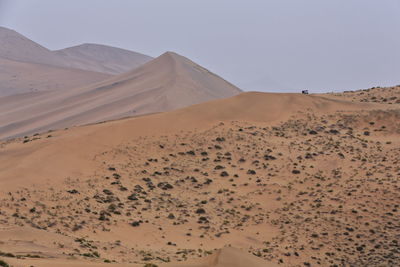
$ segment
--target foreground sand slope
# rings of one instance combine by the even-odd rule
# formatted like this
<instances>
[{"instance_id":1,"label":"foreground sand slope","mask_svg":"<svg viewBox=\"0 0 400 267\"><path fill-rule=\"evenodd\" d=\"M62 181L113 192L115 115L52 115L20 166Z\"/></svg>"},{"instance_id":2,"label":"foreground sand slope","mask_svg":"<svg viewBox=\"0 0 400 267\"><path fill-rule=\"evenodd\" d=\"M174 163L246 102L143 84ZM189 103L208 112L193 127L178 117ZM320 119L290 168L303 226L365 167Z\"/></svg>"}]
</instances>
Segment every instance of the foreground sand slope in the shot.
<instances>
[{"instance_id":1,"label":"foreground sand slope","mask_svg":"<svg viewBox=\"0 0 400 267\"><path fill-rule=\"evenodd\" d=\"M280 265L271 262L267 262L252 255L244 252L241 250L229 247L228 247L217 250L213 253L214 254L203 259L194 260L190 260L186 262L167 263L156 265L162 267L275 267ZM72 259L56 260L55 259L51 260L36 259L32 260L26 259L21 260L6 258L2 258L14 267L25 267L29 266L42 267L55 267L53 266L62 267L100 267L104 266L119 267L142 267L146 264L123 264L97 263L73 260Z\"/></svg>"},{"instance_id":2,"label":"foreground sand slope","mask_svg":"<svg viewBox=\"0 0 400 267\"><path fill-rule=\"evenodd\" d=\"M51 260L62 263L71 256L84 263L90 260L96 263L111 261L122 264L135 264L177 262L204 264L225 264L240 263L246 256L240 255L238 259L229 254L220 253L218 259L208 258L215 250L231 245L256 256L268 266L269 262L283 266L395 266L400 259L398 238L400 231L399 197L400 113L398 105L374 103L353 103L323 96L288 94L244 93L227 99L217 100L173 111L56 131L3 142L0 146L0 222L4 235L0 234L0 252L36 256L41 259L24 259L22 264L36 260L49 265Z\"/></svg>"},{"instance_id":3,"label":"foreground sand slope","mask_svg":"<svg viewBox=\"0 0 400 267\"><path fill-rule=\"evenodd\" d=\"M45 95L37 95L30 98L18 99L0 106L0 138L3 138L61 128L130 116L166 111L175 109L215 99L230 97L241 92L238 88L212 73L189 60L172 52L168 52L148 63L132 71L90 86L61 91L52 92Z\"/></svg>"}]
</instances>

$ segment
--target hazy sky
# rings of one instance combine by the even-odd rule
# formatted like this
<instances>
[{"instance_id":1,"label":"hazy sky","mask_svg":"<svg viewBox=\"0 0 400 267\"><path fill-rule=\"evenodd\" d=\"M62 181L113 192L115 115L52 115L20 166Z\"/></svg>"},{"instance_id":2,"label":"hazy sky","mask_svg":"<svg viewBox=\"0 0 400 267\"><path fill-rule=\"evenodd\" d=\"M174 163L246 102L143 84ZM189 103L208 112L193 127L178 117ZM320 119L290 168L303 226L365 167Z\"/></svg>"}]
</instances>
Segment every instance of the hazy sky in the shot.
<instances>
[{"instance_id":1,"label":"hazy sky","mask_svg":"<svg viewBox=\"0 0 400 267\"><path fill-rule=\"evenodd\" d=\"M400 84L400 0L198 0L56 0L0 0L0 25L13 29L50 49L58 49L83 43L99 43L125 48L153 56L157 56L166 51L174 51L191 59L246 90L277 91L281 90L294 91L306 88L315 92L364 88Z\"/></svg>"}]
</instances>

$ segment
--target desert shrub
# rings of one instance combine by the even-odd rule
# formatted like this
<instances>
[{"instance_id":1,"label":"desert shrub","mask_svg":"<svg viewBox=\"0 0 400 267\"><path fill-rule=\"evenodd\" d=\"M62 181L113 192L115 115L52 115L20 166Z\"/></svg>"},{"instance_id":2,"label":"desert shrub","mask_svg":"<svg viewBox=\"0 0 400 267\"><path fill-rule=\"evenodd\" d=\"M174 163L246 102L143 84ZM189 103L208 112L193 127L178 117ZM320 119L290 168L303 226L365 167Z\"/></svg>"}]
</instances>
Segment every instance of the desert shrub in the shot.
<instances>
[{"instance_id":1,"label":"desert shrub","mask_svg":"<svg viewBox=\"0 0 400 267\"><path fill-rule=\"evenodd\" d=\"M204 214L207 212L202 208L200 208L196 210L196 214Z\"/></svg>"},{"instance_id":2,"label":"desert shrub","mask_svg":"<svg viewBox=\"0 0 400 267\"><path fill-rule=\"evenodd\" d=\"M3 252L0 251L0 256L5 257L10 257L14 258L15 256L15 255L11 253L7 253Z\"/></svg>"},{"instance_id":3,"label":"desert shrub","mask_svg":"<svg viewBox=\"0 0 400 267\"><path fill-rule=\"evenodd\" d=\"M229 176L228 172L224 171L222 172L221 172L220 176L223 177Z\"/></svg>"},{"instance_id":4,"label":"desert shrub","mask_svg":"<svg viewBox=\"0 0 400 267\"><path fill-rule=\"evenodd\" d=\"M5 261L1 260L0 261L0 266L5 267L9 267L9 266Z\"/></svg>"}]
</instances>

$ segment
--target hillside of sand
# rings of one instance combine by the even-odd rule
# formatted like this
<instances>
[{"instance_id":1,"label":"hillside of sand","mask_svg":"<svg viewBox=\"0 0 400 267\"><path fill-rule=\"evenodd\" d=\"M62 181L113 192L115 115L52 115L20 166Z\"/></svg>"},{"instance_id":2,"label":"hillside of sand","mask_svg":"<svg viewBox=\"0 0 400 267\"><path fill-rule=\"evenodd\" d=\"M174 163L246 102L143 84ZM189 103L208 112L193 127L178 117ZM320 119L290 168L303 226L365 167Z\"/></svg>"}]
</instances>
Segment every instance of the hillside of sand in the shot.
<instances>
[{"instance_id":1,"label":"hillside of sand","mask_svg":"<svg viewBox=\"0 0 400 267\"><path fill-rule=\"evenodd\" d=\"M171 52L170 51L134 70L88 86L50 92L45 94L23 95L0 100L0 139L18 136L79 125L127 117L172 110L211 100L228 97L238 94L241 90L214 74L186 58Z\"/></svg>"},{"instance_id":2,"label":"hillside of sand","mask_svg":"<svg viewBox=\"0 0 400 267\"><path fill-rule=\"evenodd\" d=\"M3 235L0 252L21 255L26 259L4 258L12 262L46 266L74 258L74 263L90 267L105 261L142 266L149 262L162 266L168 262L174 265L192 260L202 267L204 257L223 247L231 245L254 255L246 260L247 255L231 250L224 266L233 266L232 261L244 267L256 257L257 261L283 266L395 266L400 260L399 250L400 220L399 206L400 110L396 104L349 102L325 96L289 94L243 93L235 97L204 103L173 111L44 133L4 142L0 146L0 223ZM219 261L212 258L207 264L215 266ZM13 239L10 231L22 233ZM36 255L40 259L31 259L25 254Z\"/></svg>"}]
</instances>

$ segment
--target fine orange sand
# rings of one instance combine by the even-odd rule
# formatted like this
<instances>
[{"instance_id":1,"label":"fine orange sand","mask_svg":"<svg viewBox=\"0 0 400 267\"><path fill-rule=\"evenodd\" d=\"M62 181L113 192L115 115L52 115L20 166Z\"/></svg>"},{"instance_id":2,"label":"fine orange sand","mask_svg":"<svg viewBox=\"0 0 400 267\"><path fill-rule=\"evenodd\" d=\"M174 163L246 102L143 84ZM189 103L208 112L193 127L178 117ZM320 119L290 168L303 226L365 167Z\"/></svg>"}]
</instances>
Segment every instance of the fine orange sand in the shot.
<instances>
[{"instance_id":1,"label":"fine orange sand","mask_svg":"<svg viewBox=\"0 0 400 267\"><path fill-rule=\"evenodd\" d=\"M395 266L399 261L399 205L400 111L397 103L348 101L343 96L257 93L251 92L224 99L216 100L173 111L42 133L0 143L0 249L3 260L15 266L103 266L104 261L111 261L106 265L125 266L198 266ZM380 87L383 94L390 98L399 91Z\"/></svg>"}]
</instances>

